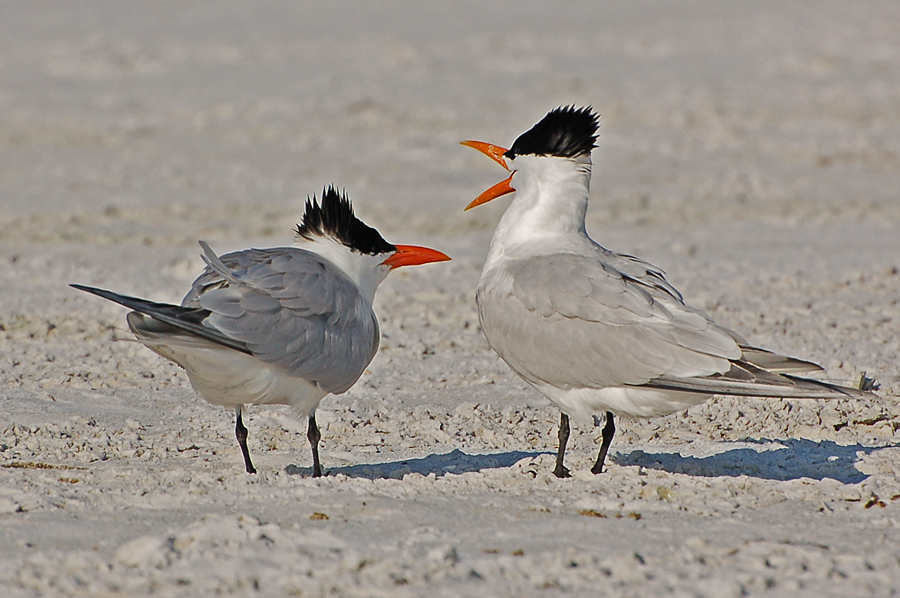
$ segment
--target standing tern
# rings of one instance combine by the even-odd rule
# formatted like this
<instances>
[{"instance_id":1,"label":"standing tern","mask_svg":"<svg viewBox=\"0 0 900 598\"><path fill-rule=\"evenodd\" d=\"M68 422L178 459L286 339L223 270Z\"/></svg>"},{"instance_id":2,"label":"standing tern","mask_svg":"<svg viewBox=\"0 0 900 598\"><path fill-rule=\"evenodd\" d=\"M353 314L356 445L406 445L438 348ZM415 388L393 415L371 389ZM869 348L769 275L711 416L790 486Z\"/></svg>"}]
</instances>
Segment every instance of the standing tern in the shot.
<instances>
[{"instance_id":1,"label":"standing tern","mask_svg":"<svg viewBox=\"0 0 900 598\"><path fill-rule=\"evenodd\" d=\"M570 477L563 460L569 433L569 414L589 420L595 412L606 412L600 451L591 472L600 474L615 430L614 414L636 417L662 416L702 403L716 394L784 398L832 398L872 396L867 392L803 378L794 374L823 370L818 365L753 347L736 333L716 324L706 313L685 303L680 292L667 281L662 270L638 258L610 251L596 243L586 232L585 223L591 173L591 153L597 139L598 117L590 107L577 109L571 106L554 109L528 131L519 136L510 149L475 140L462 143L480 151L511 172L509 177L478 196L466 210L512 192L517 193L496 228L476 293L480 324L490 345L513 370L561 409L558 452L554 474L559 477Z\"/></svg>"},{"instance_id":2,"label":"standing tern","mask_svg":"<svg viewBox=\"0 0 900 598\"><path fill-rule=\"evenodd\" d=\"M322 475L318 452L319 432L314 413L324 395L345 393L358 379L376 354L380 339L379 325L372 306L377 287L394 268L450 260L444 253L423 247L389 244L377 231L357 218L347 197L329 186L323 193L321 204L314 197L307 201L301 225L296 228L298 246L266 249L249 249L218 256L201 240L205 268L179 306L158 303L80 285L70 285L133 309L127 316L127 324L139 341L156 353L184 368L193 388L209 403L236 408L236 434L248 473L256 473L247 448L247 430L242 421L242 409L249 404L285 404L308 417L308 434L313 460L313 478Z\"/></svg>"}]
</instances>

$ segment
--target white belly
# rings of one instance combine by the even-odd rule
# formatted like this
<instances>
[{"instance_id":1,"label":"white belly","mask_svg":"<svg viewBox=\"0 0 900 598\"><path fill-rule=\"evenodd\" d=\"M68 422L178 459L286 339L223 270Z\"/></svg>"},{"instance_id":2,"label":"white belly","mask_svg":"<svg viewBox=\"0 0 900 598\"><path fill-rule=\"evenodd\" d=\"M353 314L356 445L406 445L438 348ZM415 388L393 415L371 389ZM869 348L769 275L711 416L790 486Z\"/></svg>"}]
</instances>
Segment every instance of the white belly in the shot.
<instances>
[{"instance_id":1,"label":"white belly","mask_svg":"<svg viewBox=\"0 0 900 598\"><path fill-rule=\"evenodd\" d=\"M192 386L204 399L213 404L234 407L245 404L289 404L299 415L308 416L315 410L321 400L327 393L315 385L301 378L288 376L252 356L222 347L157 343L145 343L151 350L180 365L185 369Z\"/></svg>"},{"instance_id":2,"label":"white belly","mask_svg":"<svg viewBox=\"0 0 900 598\"><path fill-rule=\"evenodd\" d=\"M565 390L545 385L533 385L565 413L583 421L590 421L593 415L609 411L617 415L636 417L650 417L666 415L704 402L713 396L706 394L633 387L609 387L600 389L580 388Z\"/></svg>"}]
</instances>

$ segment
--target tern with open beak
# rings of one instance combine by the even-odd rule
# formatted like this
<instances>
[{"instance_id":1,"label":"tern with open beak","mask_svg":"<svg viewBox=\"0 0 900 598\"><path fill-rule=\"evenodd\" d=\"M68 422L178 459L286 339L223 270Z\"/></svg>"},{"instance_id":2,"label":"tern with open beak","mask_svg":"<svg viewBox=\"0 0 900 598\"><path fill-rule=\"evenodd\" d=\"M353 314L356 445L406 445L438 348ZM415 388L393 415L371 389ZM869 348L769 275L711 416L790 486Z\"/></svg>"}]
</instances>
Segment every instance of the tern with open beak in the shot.
<instances>
[{"instance_id":1,"label":"tern with open beak","mask_svg":"<svg viewBox=\"0 0 900 598\"><path fill-rule=\"evenodd\" d=\"M667 281L662 270L638 258L608 250L593 241L584 228L591 175L591 153L597 139L598 117L591 108L560 107L551 111L508 149L476 140L462 143L487 155L511 173L508 178L479 195L466 210L515 191L514 197L495 230L476 294L480 325L491 347L520 376L561 409L558 453L554 474L561 478L570 476L563 459L569 434L569 414L588 421L597 413L606 412L601 445L592 473L600 474L615 430L614 414L636 417L662 416L702 403L716 394L781 398L838 398L870 396L869 392L799 377L798 373L822 371L821 366L753 347L738 334L714 323L706 313L685 303L680 292Z\"/></svg>"},{"instance_id":2,"label":"tern with open beak","mask_svg":"<svg viewBox=\"0 0 900 598\"><path fill-rule=\"evenodd\" d=\"M286 404L308 419L308 439L312 448L313 478L322 475L317 446L321 436L314 415L323 396L344 393L357 381L375 355L380 341L379 325L372 306L377 287L395 268L450 260L445 254L428 248L388 243L375 228L369 227L355 216L348 198L331 187L325 190L320 204L314 197L307 202L295 247L244 250L217 256L206 243L200 242L207 268L195 281L180 305L162 304L79 285L72 286L133 309L127 316L127 324L139 341L158 354L184 368L194 389L208 402L236 409L236 434L248 473L256 473L247 448L247 430L242 421L242 409L249 404Z\"/></svg>"}]
</instances>

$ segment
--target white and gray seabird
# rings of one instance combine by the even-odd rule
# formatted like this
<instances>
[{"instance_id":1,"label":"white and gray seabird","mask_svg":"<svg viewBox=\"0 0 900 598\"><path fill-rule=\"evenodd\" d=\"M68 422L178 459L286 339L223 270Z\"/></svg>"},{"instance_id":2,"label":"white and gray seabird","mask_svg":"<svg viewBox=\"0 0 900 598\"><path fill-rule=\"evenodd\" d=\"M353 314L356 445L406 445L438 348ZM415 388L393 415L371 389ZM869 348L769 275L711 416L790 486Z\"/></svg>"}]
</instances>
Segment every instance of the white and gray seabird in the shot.
<instances>
[{"instance_id":1,"label":"white and gray seabird","mask_svg":"<svg viewBox=\"0 0 900 598\"><path fill-rule=\"evenodd\" d=\"M462 143L482 152L511 172L509 177L481 194L466 210L514 191L515 195L495 230L476 294L480 323L490 345L513 370L561 409L558 456L554 472L559 478L570 475L563 462L569 431L569 414L587 420L600 411L606 414L601 447L592 471L600 474L615 430L614 414L636 417L663 416L701 403L716 395L730 395L785 398L836 398L871 396L867 392L799 377L795 374L822 370L821 366L754 347L736 333L714 323L705 312L687 305L660 269L636 257L620 254L600 246L586 233L585 222L591 175L591 153L597 139L598 117L590 108L561 107L548 113L537 125L517 138L510 149L478 141Z\"/></svg>"},{"instance_id":2,"label":"white and gray seabird","mask_svg":"<svg viewBox=\"0 0 900 598\"><path fill-rule=\"evenodd\" d=\"M249 404L286 404L308 419L308 438L312 450L314 478L321 475L318 447L320 436L314 413L324 395L344 393L356 382L375 355L380 341L379 324L372 307L376 289L391 271L399 267L450 260L444 253L423 247L390 244L374 229L357 219L347 198L331 187L325 190L320 204L314 197L307 201L302 223L297 228L297 246L266 249L250 249L217 256L206 243L200 242L206 267L179 306L158 303L79 285L71 286L132 308L126 319L136 339L158 354L184 368L194 389L208 402L236 409L236 433L248 473L256 473L247 448L247 430L242 421L242 408Z\"/></svg>"}]
</instances>

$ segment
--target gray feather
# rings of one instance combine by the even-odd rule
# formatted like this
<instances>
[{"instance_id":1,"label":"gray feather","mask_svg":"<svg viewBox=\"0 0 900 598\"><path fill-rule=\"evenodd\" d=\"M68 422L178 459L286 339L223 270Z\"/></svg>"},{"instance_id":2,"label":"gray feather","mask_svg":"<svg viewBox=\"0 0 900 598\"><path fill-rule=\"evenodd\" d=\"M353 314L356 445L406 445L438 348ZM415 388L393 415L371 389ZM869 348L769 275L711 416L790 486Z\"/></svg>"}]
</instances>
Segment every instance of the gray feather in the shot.
<instances>
[{"instance_id":1,"label":"gray feather","mask_svg":"<svg viewBox=\"0 0 900 598\"><path fill-rule=\"evenodd\" d=\"M663 272L636 258L615 254L597 246L594 256L564 253L516 259L507 257L500 267L484 271L476 296L481 324L491 345L522 378L539 385L548 384L560 389L638 386L713 394L780 397L812 397L863 396L860 392L786 374L822 370L818 365L751 347L739 335L714 323L705 312L685 305L680 293L666 281Z\"/></svg>"},{"instance_id":2,"label":"gray feather","mask_svg":"<svg viewBox=\"0 0 900 598\"><path fill-rule=\"evenodd\" d=\"M759 368L773 372L784 373L821 372L824 368L814 363L781 355L758 348L742 345L742 359Z\"/></svg>"},{"instance_id":3,"label":"gray feather","mask_svg":"<svg viewBox=\"0 0 900 598\"><path fill-rule=\"evenodd\" d=\"M374 313L353 283L341 271L316 254L297 248L253 249L217 256L206 246L204 250L207 268L194 282L181 305L203 307L211 312L205 324L246 345L254 356L267 363L277 366L290 375L303 378L332 393L342 393L353 385L373 358L378 348L380 333Z\"/></svg>"}]
</instances>

